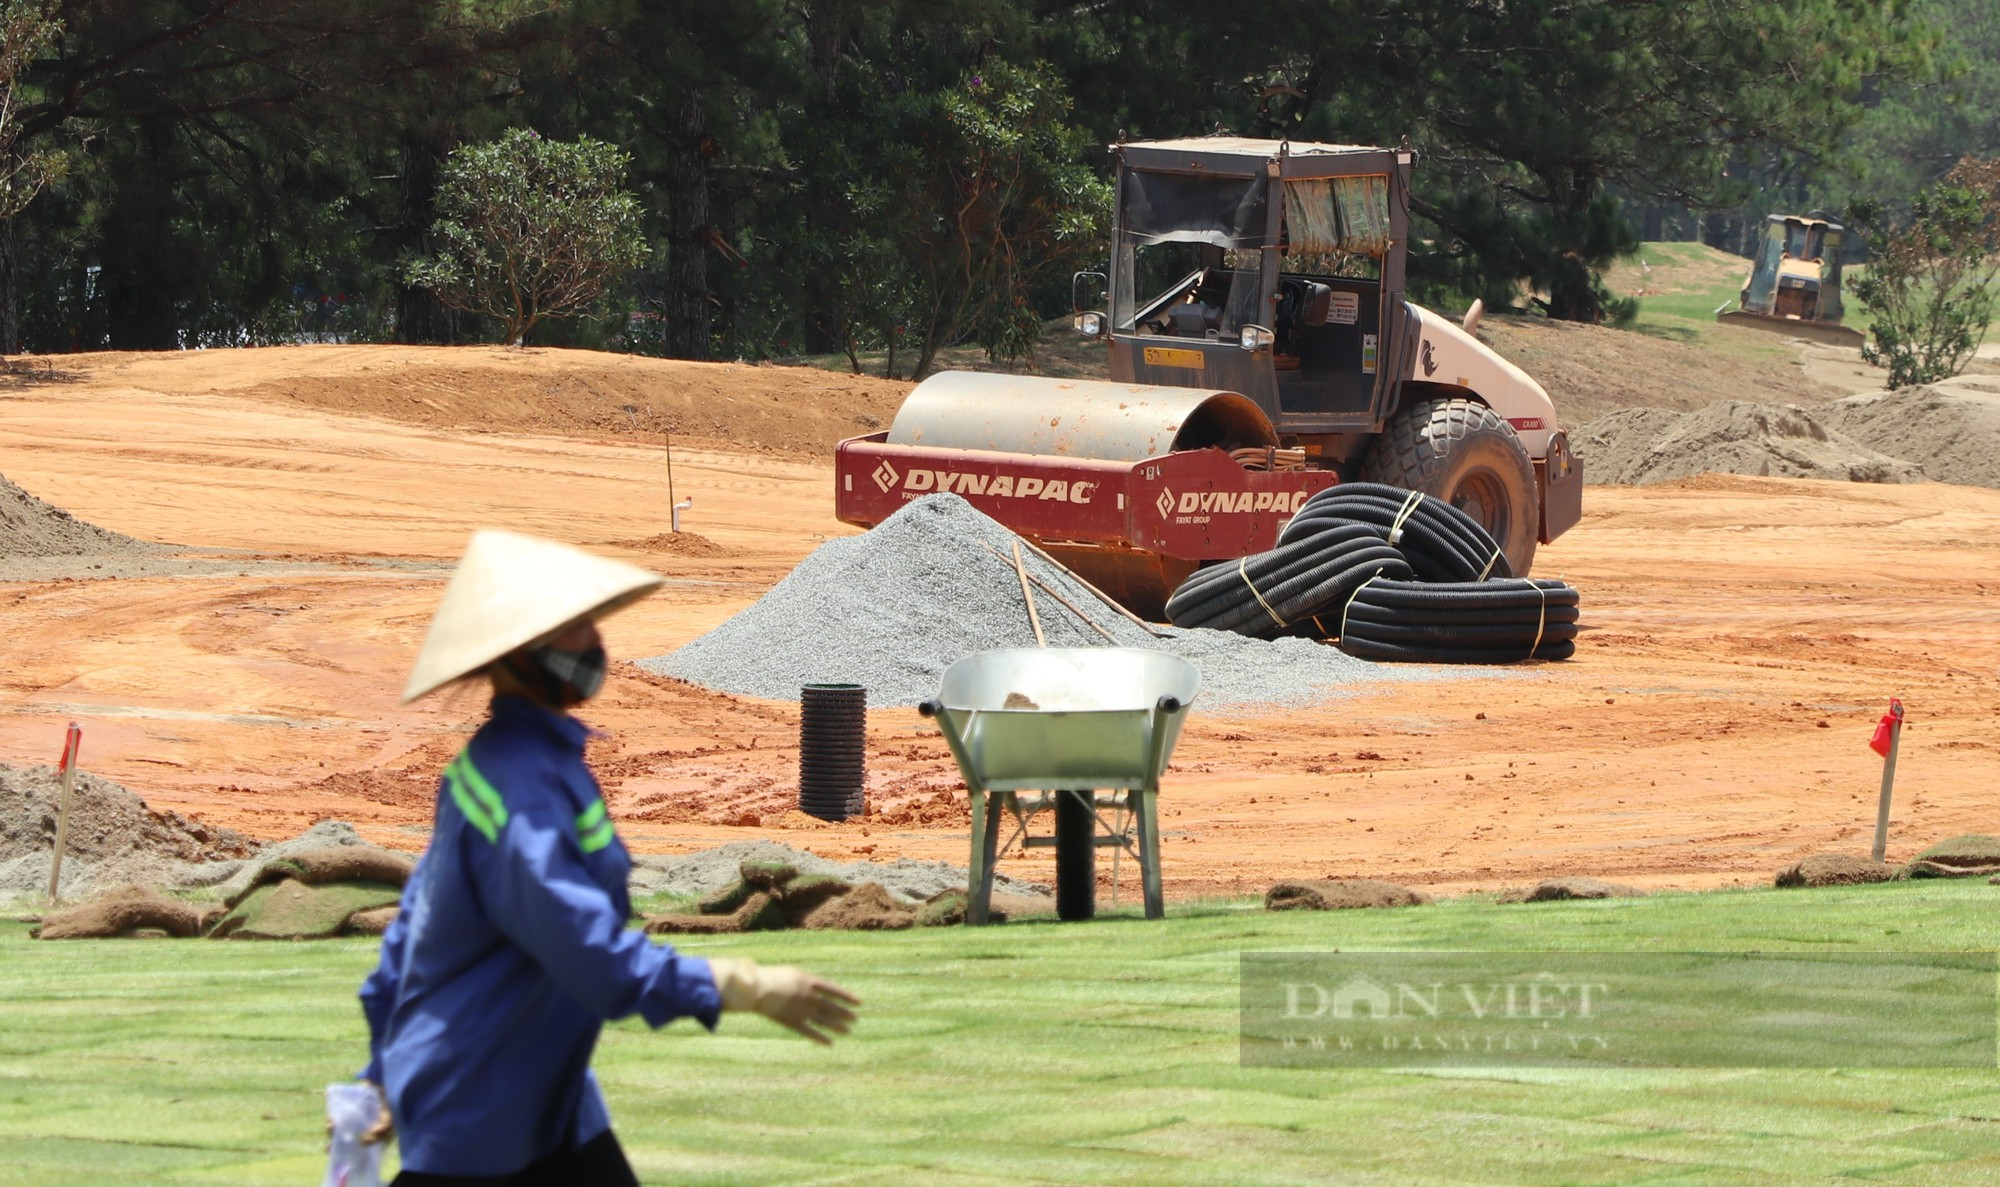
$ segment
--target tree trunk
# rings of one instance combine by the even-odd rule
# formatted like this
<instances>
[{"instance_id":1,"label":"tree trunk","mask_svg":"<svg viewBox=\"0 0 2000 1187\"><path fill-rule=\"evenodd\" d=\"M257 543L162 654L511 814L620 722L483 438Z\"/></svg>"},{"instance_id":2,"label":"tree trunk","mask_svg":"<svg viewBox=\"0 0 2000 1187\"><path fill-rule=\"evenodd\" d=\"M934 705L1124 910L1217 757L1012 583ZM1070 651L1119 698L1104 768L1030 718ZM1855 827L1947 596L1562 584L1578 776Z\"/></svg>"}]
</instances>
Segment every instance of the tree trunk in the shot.
<instances>
[{"instance_id":1,"label":"tree trunk","mask_svg":"<svg viewBox=\"0 0 2000 1187\"><path fill-rule=\"evenodd\" d=\"M664 354L668 357L701 360L710 358L711 320L710 290L708 281L709 239L715 232L711 222L709 158L714 154L714 143L705 131L705 109L700 88L690 87L684 96L681 113L681 134L666 163L667 205L667 255L661 304Z\"/></svg>"},{"instance_id":2,"label":"tree trunk","mask_svg":"<svg viewBox=\"0 0 2000 1187\"><path fill-rule=\"evenodd\" d=\"M0 355L11 355L19 351L19 337L17 263L13 218L0 221Z\"/></svg>"},{"instance_id":3,"label":"tree trunk","mask_svg":"<svg viewBox=\"0 0 2000 1187\"><path fill-rule=\"evenodd\" d=\"M1587 254L1591 240L1590 214L1597 189L1596 179L1578 171L1552 179L1549 189L1556 199L1551 208L1555 234L1548 248L1555 256L1550 262L1547 311L1552 320L1598 323L1605 317Z\"/></svg>"},{"instance_id":4,"label":"tree trunk","mask_svg":"<svg viewBox=\"0 0 2000 1187\"><path fill-rule=\"evenodd\" d=\"M177 249L171 225L171 208L176 199L166 142L171 133L156 124L138 129L139 145L113 176L111 200L105 218L101 252L100 295L105 307L107 348L114 350L175 350L181 348L177 298L195 278L184 253Z\"/></svg>"},{"instance_id":5,"label":"tree trunk","mask_svg":"<svg viewBox=\"0 0 2000 1187\"><path fill-rule=\"evenodd\" d=\"M420 254L428 251L430 229L435 217L435 194L438 170L449 148L434 137L409 136L404 139L401 193L403 246ZM443 304L431 290L398 282L395 296L394 341L405 344L455 344L462 341L464 329L460 312Z\"/></svg>"}]
</instances>

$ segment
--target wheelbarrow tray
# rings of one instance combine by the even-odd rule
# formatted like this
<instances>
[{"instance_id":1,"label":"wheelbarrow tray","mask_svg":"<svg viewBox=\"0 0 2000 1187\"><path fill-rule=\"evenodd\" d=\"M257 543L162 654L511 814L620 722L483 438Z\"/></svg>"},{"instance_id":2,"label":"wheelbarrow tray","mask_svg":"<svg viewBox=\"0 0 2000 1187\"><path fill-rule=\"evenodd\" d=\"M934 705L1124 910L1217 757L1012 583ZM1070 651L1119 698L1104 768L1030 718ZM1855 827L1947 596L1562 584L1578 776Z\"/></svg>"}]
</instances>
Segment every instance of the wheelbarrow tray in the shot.
<instances>
[{"instance_id":1,"label":"wheelbarrow tray","mask_svg":"<svg viewBox=\"0 0 2000 1187\"><path fill-rule=\"evenodd\" d=\"M1137 648L1046 648L987 651L959 660L944 673L936 703L957 743L953 749L969 789L994 791L1061 789L1155 789L1201 682L1197 668L1175 656Z\"/></svg>"}]
</instances>

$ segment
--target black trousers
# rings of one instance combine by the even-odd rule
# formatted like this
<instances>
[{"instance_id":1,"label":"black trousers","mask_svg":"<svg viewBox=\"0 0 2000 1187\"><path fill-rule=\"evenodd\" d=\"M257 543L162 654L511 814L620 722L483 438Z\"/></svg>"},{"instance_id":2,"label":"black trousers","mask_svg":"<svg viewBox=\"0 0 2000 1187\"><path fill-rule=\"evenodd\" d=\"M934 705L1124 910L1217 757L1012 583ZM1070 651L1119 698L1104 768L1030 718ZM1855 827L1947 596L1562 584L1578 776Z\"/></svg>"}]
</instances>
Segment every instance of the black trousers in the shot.
<instances>
[{"instance_id":1,"label":"black trousers","mask_svg":"<svg viewBox=\"0 0 2000 1187\"><path fill-rule=\"evenodd\" d=\"M639 1187L639 1182L625 1157L615 1134L608 1131L577 1148L538 1161L514 1174L499 1176L462 1176L403 1171L393 1180L391 1187Z\"/></svg>"}]
</instances>

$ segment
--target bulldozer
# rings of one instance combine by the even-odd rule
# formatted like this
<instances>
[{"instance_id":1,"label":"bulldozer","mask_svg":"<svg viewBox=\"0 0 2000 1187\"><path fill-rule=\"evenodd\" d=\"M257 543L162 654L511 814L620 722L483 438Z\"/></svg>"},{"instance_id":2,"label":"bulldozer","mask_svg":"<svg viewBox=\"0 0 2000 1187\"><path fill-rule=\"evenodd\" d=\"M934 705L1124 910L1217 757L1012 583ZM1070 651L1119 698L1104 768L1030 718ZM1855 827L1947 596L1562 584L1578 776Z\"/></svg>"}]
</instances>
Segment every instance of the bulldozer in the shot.
<instances>
[{"instance_id":1,"label":"bulldozer","mask_svg":"<svg viewBox=\"0 0 2000 1187\"><path fill-rule=\"evenodd\" d=\"M1841 250L1846 228L1817 214L1808 216L1773 214L1766 219L1763 241L1734 308L1727 302L1716 311L1718 322L1761 329L1838 345L1860 347L1866 336L1841 324L1844 313L1841 297Z\"/></svg>"},{"instance_id":2,"label":"bulldozer","mask_svg":"<svg viewBox=\"0 0 2000 1187\"><path fill-rule=\"evenodd\" d=\"M1545 389L1473 336L1480 307L1455 322L1404 298L1412 149L1215 136L1117 143L1110 271L1077 273L1073 283L1073 329L1107 347L1109 381L950 371L930 375L909 393L888 429L842 441L836 453L836 515L868 528L922 495L952 492L1038 545L1135 613L1159 621L1167 597L1195 568L1273 548L1283 526L1313 494L1346 479L1385 482L1447 501L1471 514L1499 544L1514 575L1527 574L1538 544L1552 541L1581 519L1582 471Z\"/></svg>"}]
</instances>

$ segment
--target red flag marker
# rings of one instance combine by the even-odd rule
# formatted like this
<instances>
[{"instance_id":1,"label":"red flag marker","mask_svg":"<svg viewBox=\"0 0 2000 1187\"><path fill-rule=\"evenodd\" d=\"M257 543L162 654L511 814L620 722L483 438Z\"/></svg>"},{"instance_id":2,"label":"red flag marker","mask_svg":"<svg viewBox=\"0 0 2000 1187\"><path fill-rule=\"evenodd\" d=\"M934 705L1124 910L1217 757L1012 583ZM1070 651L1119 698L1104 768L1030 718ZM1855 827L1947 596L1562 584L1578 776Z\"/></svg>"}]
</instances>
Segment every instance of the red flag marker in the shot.
<instances>
[{"instance_id":1,"label":"red flag marker","mask_svg":"<svg viewBox=\"0 0 2000 1187\"><path fill-rule=\"evenodd\" d=\"M1881 717L1869 744L1872 749L1885 758L1890 754L1896 730L1900 727L1904 714L1903 706L1899 699L1891 698L1890 710Z\"/></svg>"}]
</instances>

